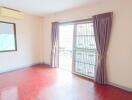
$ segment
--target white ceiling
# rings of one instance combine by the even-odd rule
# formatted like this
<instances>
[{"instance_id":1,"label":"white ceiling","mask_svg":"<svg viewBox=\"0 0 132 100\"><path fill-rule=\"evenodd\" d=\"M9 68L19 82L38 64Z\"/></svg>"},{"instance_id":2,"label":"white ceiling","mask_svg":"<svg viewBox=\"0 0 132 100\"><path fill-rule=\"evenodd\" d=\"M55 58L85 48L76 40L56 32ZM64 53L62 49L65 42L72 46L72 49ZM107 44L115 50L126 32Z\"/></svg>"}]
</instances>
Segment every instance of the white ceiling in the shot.
<instances>
[{"instance_id":1,"label":"white ceiling","mask_svg":"<svg viewBox=\"0 0 132 100\"><path fill-rule=\"evenodd\" d=\"M3 6L18 10L29 13L36 15L42 16L46 14L53 13L60 11L66 10L72 8L81 6L87 4L93 3L98 1L102 1L100 0L0 0L0 6Z\"/></svg>"}]
</instances>

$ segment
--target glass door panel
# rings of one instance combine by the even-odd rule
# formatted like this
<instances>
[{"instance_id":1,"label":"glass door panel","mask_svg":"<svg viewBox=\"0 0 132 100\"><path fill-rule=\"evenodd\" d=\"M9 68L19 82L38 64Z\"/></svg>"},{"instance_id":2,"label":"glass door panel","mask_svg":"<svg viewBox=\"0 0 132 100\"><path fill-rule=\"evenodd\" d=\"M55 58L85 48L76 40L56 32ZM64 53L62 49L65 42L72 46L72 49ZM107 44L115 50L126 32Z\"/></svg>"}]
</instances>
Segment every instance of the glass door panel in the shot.
<instances>
[{"instance_id":1,"label":"glass door panel","mask_svg":"<svg viewBox=\"0 0 132 100\"><path fill-rule=\"evenodd\" d=\"M74 60L73 64L74 62L74 72L78 74L87 76L92 77L94 77L95 72L96 60L96 48L95 39L93 31L93 23L91 22L87 22L89 23L79 23L75 25L74 43L74 57L73 62Z\"/></svg>"},{"instance_id":2,"label":"glass door panel","mask_svg":"<svg viewBox=\"0 0 132 100\"><path fill-rule=\"evenodd\" d=\"M69 71L72 71L72 61L73 47L73 37L74 25L72 24L68 24L64 25L60 25L59 28L59 68L62 69Z\"/></svg>"}]
</instances>

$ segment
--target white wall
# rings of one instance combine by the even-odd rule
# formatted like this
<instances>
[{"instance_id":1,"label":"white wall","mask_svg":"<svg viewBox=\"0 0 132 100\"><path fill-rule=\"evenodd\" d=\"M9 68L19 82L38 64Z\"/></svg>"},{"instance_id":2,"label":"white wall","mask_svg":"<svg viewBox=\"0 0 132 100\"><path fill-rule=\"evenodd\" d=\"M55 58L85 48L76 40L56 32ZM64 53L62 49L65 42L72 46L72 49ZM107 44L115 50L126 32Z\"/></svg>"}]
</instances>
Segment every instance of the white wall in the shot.
<instances>
[{"instance_id":1,"label":"white wall","mask_svg":"<svg viewBox=\"0 0 132 100\"><path fill-rule=\"evenodd\" d=\"M112 11L113 11L114 14L113 25L112 33L109 47L107 61L107 66L108 78L109 82L115 83L119 85L126 86L124 87L132 88L132 45L132 11L131 13L132 7L132 0L106 0L106 1L92 5L87 5L87 6L69 10L54 14L50 15L44 17L43 22L44 31L43 40L44 44L43 45L43 52L44 50L43 58L45 63L50 64L51 44L51 22L57 21L61 22L62 21L66 21L82 19L90 18L94 15L101 13Z\"/></svg>"},{"instance_id":2,"label":"white wall","mask_svg":"<svg viewBox=\"0 0 132 100\"><path fill-rule=\"evenodd\" d=\"M18 19L8 18L4 18L0 17L0 21L3 21L16 23L16 27L17 43L17 49L19 50L12 52L0 52L0 73L3 72L4 72L17 69L20 68L31 66L33 64L39 63L42 62L41 54L42 50L42 46L41 42L42 40L41 36L42 30L42 19L43 18L30 15L25 14L24 19Z\"/></svg>"}]
</instances>

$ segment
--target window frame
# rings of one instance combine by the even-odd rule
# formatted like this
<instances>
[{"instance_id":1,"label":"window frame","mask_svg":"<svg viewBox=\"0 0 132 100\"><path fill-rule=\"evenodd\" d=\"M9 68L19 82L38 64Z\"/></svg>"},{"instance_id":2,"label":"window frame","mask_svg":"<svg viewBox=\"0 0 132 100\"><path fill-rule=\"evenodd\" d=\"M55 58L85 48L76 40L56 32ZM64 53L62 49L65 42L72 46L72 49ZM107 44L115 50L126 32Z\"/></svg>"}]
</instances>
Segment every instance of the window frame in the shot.
<instances>
[{"instance_id":1,"label":"window frame","mask_svg":"<svg viewBox=\"0 0 132 100\"><path fill-rule=\"evenodd\" d=\"M75 60L74 62L75 58L75 50L74 52L75 46L74 48L76 41L75 37L76 39L76 28L77 24L82 24L89 23L93 23L93 19L91 18L87 19L78 20L63 22L59 22L60 26L61 25L73 24L74 26L73 39L73 44L72 42L73 46L73 50L72 63L72 73L76 75L77 75L90 79L94 80L95 76L94 74L94 77L91 77L86 75L80 74L75 72ZM96 59L95 67L94 71L97 71L96 70L96 66L98 61L98 57L97 48L96 50L96 56L95 61ZM95 73L96 73L97 72L95 72Z\"/></svg>"},{"instance_id":2,"label":"window frame","mask_svg":"<svg viewBox=\"0 0 132 100\"><path fill-rule=\"evenodd\" d=\"M13 25L14 37L14 41L15 49L13 50L1 50L0 53L5 52L10 52L17 51L17 42L16 29L16 24L12 22L10 22L0 21L0 23L11 24Z\"/></svg>"}]
</instances>

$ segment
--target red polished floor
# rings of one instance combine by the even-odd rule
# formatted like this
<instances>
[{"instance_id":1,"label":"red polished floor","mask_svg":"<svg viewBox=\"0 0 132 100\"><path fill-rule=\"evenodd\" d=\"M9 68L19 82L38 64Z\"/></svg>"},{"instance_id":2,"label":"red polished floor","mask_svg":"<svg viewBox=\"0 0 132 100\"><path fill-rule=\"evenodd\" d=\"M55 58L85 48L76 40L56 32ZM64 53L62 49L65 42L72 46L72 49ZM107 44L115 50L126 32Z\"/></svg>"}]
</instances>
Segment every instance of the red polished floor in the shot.
<instances>
[{"instance_id":1,"label":"red polished floor","mask_svg":"<svg viewBox=\"0 0 132 100\"><path fill-rule=\"evenodd\" d=\"M39 65L33 67L27 68L20 70L15 71L6 73L0 75L0 100L132 100L132 93L127 92L117 88L110 86L104 86L95 84L92 82L82 78L75 76L68 72L62 70L49 68L45 65Z\"/></svg>"}]
</instances>

